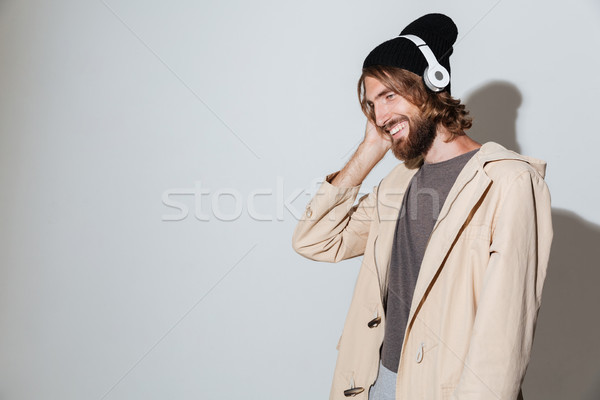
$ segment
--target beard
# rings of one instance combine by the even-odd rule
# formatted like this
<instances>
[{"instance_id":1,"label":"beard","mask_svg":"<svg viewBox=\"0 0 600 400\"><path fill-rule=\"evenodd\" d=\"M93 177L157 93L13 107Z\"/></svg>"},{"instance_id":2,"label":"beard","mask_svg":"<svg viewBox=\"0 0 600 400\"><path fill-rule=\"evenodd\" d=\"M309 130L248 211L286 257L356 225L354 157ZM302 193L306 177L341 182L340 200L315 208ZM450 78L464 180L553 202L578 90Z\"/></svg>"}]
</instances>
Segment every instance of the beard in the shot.
<instances>
[{"instance_id":1,"label":"beard","mask_svg":"<svg viewBox=\"0 0 600 400\"><path fill-rule=\"evenodd\" d=\"M393 142L391 149L396 158L403 161L408 161L416 158L427 152L431 147L436 136L436 124L431 120L423 118L419 115L414 115L411 120L406 116L401 116L396 118L386 125L391 127L403 120L407 120L408 124L409 132L407 136L398 139Z\"/></svg>"}]
</instances>

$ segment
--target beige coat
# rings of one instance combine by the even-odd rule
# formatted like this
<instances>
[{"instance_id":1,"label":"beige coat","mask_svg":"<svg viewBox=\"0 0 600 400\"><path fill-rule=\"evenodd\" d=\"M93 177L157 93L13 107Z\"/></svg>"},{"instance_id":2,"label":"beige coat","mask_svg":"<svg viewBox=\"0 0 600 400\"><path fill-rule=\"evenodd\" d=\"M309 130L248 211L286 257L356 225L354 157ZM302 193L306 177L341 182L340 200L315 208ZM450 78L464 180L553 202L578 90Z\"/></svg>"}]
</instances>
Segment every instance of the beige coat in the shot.
<instances>
[{"instance_id":1,"label":"beige coat","mask_svg":"<svg viewBox=\"0 0 600 400\"><path fill-rule=\"evenodd\" d=\"M448 194L428 243L415 289L398 368L396 400L439 399L515 399L521 396L520 389L530 355L552 238L550 195L544 179L545 163L507 150L498 144L491 142L485 144L467 163ZM376 379L385 326L384 304L394 231L404 192L416 170L400 164L354 206L360 187L340 188L329 184L337 172L329 175L309 203L293 234L293 247L299 254L316 261L336 262L364 254L350 307L338 347L339 352L329 399L344 399L353 395L355 400L368 399L368 389Z\"/></svg>"}]
</instances>

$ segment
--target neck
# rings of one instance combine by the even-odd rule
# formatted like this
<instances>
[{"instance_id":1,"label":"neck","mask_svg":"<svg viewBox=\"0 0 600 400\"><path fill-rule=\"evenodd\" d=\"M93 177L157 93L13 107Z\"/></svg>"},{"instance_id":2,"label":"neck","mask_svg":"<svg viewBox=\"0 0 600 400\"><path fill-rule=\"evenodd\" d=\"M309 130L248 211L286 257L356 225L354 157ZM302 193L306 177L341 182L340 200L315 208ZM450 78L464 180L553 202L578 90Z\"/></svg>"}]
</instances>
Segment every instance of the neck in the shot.
<instances>
[{"instance_id":1,"label":"neck","mask_svg":"<svg viewBox=\"0 0 600 400\"><path fill-rule=\"evenodd\" d=\"M444 127L439 127L435 138L431 147L427 152L423 154L424 161L427 163L435 163L445 161L479 148L482 145L477 142L465 134L465 135L456 136L452 141L447 142L449 135L449 133Z\"/></svg>"}]
</instances>

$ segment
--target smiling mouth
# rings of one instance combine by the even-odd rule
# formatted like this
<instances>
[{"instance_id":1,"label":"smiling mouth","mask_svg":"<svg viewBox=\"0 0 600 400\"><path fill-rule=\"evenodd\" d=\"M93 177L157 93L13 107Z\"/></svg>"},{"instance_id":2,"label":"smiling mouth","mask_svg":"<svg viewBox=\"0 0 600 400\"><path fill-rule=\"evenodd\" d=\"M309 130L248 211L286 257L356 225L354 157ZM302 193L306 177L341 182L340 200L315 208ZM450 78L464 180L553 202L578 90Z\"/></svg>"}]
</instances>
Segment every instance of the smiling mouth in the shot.
<instances>
[{"instance_id":1,"label":"smiling mouth","mask_svg":"<svg viewBox=\"0 0 600 400\"><path fill-rule=\"evenodd\" d=\"M405 131L408 126L408 121L404 120L395 124L389 129L387 131L392 137L396 138L400 136Z\"/></svg>"}]
</instances>

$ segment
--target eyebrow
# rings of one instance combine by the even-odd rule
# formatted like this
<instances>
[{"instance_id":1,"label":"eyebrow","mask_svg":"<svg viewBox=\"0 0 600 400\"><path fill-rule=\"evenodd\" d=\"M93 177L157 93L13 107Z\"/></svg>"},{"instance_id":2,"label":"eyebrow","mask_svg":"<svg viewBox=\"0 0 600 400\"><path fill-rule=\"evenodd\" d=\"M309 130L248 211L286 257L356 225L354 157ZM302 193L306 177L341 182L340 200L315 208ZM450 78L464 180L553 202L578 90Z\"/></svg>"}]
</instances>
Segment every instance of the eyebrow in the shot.
<instances>
[{"instance_id":1,"label":"eyebrow","mask_svg":"<svg viewBox=\"0 0 600 400\"><path fill-rule=\"evenodd\" d=\"M367 98L366 101L368 102L372 102L372 101L382 97L391 92L394 93L392 90L385 88L377 94L373 100L371 100Z\"/></svg>"}]
</instances>

